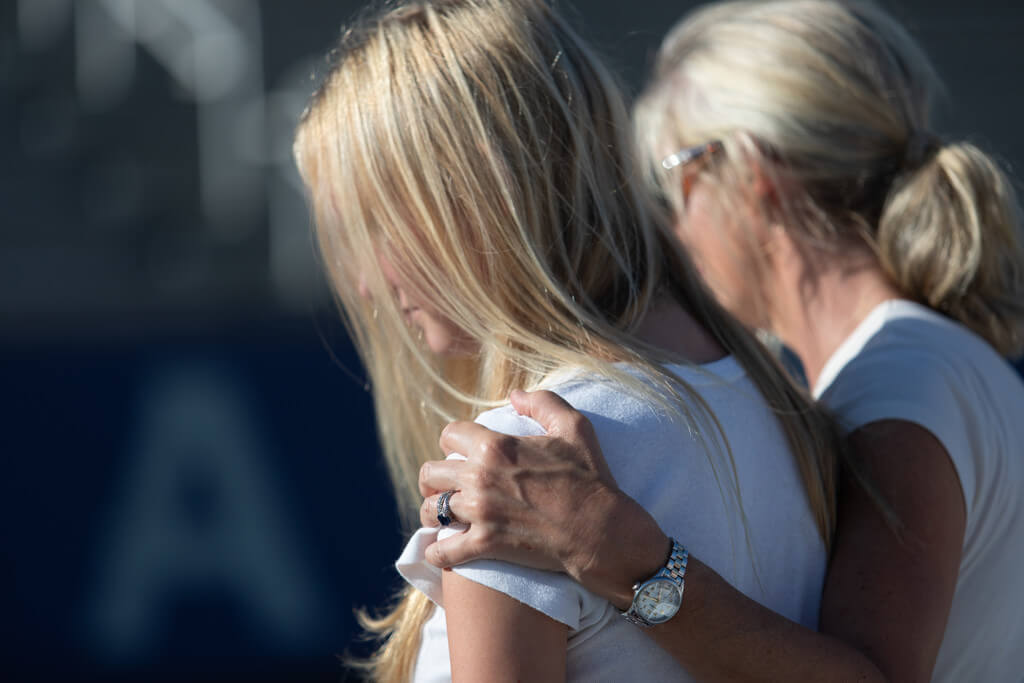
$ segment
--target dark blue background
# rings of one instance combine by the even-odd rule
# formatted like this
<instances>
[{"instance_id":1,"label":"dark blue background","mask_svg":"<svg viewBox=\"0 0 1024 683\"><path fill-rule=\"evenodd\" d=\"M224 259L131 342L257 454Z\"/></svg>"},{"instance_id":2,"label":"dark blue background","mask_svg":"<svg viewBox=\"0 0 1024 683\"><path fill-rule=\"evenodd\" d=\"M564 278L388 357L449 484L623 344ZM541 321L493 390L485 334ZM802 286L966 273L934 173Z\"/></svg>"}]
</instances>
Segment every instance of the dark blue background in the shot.
<instances>
[{"instance_id":1,"label":"dark blue background","mask_svg":"<svg viewBox=\"0 0 1024 683\"><path fill-rule=\"evenodd\" d=\"M308 319L285 327L250 327L222 333L69 348L59 344L4 348L0 360L4 455L2 536L5 549L5 585L14 595L2 618L4 669L24 678L164 678L170 680L201 677L271 680L338 680L336 655L351 649L353 605L380 605L396 582L388 560L396 555L402 541L375 439L371 410L362 384L349 377L338 363L359 370L343 337L330 347ZM199 383L193 397L186 386L177 400L203 402L222 390L239 414L227 417L226 439L255 439L259 446L244 453L261 472L263 490L242 505L239 512L268 514L286 539L268 537L269 551L287 553L288 565L280 581L300 583L307 594L294 634L264 613L260 594L230 581L240 572L217 578L175 567L146 587L123 598L154 598L141 618L152 628L151 636L122 646L103 629L104 574L118 573L118 542L127 542L129 556L152 548L134 546L124 528L125 518L154 512L149 503L131 499L153 439L171 439L166 486L156 489L155 518L140 520L149 539L168 533L202 534L208 524L226 524L226 534L242 533L260 517L229 520L227 489L253 472L237 464L190 472L189 455L173 449L216 447L221 442L179 420L172 435L148 414L182 377ZM217 563L227 548L200 546Z\"/></svg>"}]
</instances>

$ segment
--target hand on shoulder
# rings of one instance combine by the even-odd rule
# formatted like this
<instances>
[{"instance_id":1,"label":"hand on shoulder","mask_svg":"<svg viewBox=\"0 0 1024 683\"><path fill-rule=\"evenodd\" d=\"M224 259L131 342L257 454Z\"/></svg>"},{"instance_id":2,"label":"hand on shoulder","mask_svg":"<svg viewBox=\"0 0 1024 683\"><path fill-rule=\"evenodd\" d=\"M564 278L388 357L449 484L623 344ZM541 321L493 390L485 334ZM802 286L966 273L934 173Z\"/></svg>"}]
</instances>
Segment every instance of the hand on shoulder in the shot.
<instances>
[{"instance_id":1,"label":"hand on shoulder","mask_svg":"<svg viewBox=\"0 0 1024 683\"><path fill-rule=\"evenodd\" d=\"M427 560L438 566L450 566L481 558L497 559L536 568L565 572L589 589L625 609L631 602L633 582L651 575L663 564L668 538L648 512L619 489L609 470L590 421L557 395L549 391L512 392L512 406L522 415L531 417L545 429L546 436L522 437L500 434L470 421L451 423L442 433L440 444L445 453L459 453L468 459L429 462L420 469L420 490L425 499L421 509L421 522L426 526L437 526L437 498L442 491L456 490L449 503L456 520L470 525L466 532L435 543L427 549Z\"/></svg>"}]
</instances>

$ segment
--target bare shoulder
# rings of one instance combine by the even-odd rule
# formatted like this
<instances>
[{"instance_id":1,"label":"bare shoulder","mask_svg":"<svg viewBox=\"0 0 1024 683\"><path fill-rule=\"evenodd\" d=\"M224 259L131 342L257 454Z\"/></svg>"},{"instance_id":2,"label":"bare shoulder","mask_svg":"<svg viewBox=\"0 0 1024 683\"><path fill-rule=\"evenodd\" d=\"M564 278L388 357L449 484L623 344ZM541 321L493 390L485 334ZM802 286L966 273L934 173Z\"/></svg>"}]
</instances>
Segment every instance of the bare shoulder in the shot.
<instances>
[{"instance_id":1,"label":"bare shoulder","mask_svg":"<svg viewBox=\"0 0 1024 683\"><path fill-rule=\"evenodd\" d=\"M494 589L474 582L452 571L444 571L442 579L453 681L565 681L568 628L563 624Z\"/></svg>"},{"instance_id":2,"label":"bare shoulder","mask_svg":"<svg viewBox=\"0 0 1024 683\"><path fill-rule=\"evenodd\" d=\"M843 482L835 547L822 604L821 631L840 637L862 651L892 680L929 680L940 647L955 590L966 525L964 497L955 467L941 442L929 430L905 420L881 420L864 425L849 436L854 453L863 465L872 493L848 475ZM883 511L886 507L895 519L895 526Z\"/></svg>"},{"instance_id":3,"label":"bare shoulder","mask_svg":"<svg viewBox=\"0 0 1024 683\"><path fill-rule=\"evenodd\" d=\"M964 517L965 513L963 490L954 463L940 438L930 430L918 423L901 419L883 419L866 424L851 433L849 439L854 455L864 466L869 483L876 487L888 505L911 521L915 512L925 512L930 516L936 514L933 505L953 506Z\"/></svg>"}]
</instances>

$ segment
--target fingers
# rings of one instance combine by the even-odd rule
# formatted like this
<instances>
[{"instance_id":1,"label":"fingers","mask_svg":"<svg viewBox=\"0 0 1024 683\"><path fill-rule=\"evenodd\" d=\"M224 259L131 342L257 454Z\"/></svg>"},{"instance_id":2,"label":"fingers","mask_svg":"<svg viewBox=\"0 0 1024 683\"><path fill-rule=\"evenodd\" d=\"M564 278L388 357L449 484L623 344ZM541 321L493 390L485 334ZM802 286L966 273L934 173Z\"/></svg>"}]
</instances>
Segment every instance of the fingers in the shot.
<instances>
[{"instance_id":1,"label":"fingers","mask_svg":"<svg viewBox=\"0 0 1024 683\"><path fill-rule=\"evenodd\" d=\"M423 464L420 469L418 482L420 494L425 497L451 489L457 489L461 488L459 476L467 465L465 461L459 460L446 460L442 461L431 461Z\"/></svg>"},{"instance_id":2,"label":"fingers","mask_svg":"<svg viewBox=\"0 0 1024 683\"><path fill-rule=\"evenodd\" d=\"M472 422L461 421L451 423L443 429L439 442L440 446L446 455L456 453L471 458L500 451L503 444L514 438L493 431L479 424Z\"/></svg>"},{"instance_id":3,"label":"fingers","mask_svg":"<svg viewBox=\"0 0 1024 683\"><path fill-rule=\"evenodd\" d=\"M425 554L426 560L432 565L443 568L451 567L475 559L485 559L479 552L475 535L468 532L458 534L434 543L427 547Z\"/></svg>"},{"instance_id":4,"label":"fingers","mask_svg":"<svg viewBox=\"0 0 1024 683\"><path fill-rule=\"evenodd\" d=\"M510 401L518 413L531 418L541 425L549 435L558 435L568 438L577 437L578 441L588 438L592 431L590 422L561 397L552 392L544 390L530 392L516 391L511 392Z\"/></svg>"},{"instance_id":5,"label":"fingers","mask_svg":"<svg viewBox=\"0 0 1024 683\"><path fill-rule=\"evenodd\" d=\"M440 494L428 496L424 498L419 511L420 523L421 527L436 527L440 525L437 519L437 503Z\"/></svg>"}]
</instances>

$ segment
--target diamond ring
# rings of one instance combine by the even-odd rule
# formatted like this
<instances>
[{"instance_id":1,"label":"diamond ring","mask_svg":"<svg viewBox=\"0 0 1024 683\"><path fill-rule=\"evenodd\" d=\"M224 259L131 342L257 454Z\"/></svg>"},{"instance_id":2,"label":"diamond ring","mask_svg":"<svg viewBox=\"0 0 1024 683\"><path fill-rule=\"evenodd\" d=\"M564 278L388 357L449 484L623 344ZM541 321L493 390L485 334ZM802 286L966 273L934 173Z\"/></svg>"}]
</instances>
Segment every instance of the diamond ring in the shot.
<instances>
[{"instance_id":1,"label":"diamond ring","mask_svg":"<svg viewBox=\"0 0 1024 683\"><path fill-rule=\"evenodd\" d=\"M441 526L449 526L454 520L454 516L451 510L450 501L451 496L455 493L455 490L449 490L442 493L438 499L437 508L437 519Z\"/></svg>"}]
</instances>

